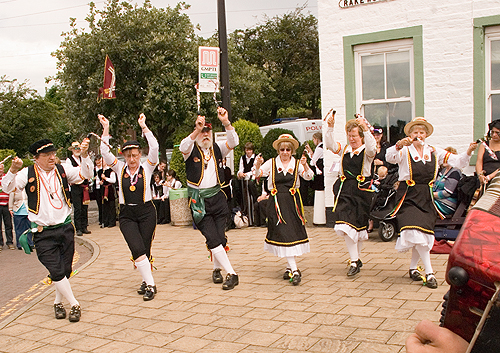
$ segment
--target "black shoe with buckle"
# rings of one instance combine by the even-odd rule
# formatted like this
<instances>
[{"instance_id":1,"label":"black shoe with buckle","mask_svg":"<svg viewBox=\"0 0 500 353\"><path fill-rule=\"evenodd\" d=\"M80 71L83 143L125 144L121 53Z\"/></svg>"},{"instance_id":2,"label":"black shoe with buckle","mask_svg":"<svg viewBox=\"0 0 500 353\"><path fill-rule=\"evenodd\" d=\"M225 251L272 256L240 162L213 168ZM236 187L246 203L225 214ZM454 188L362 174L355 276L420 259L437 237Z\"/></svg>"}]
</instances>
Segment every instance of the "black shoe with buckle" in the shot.
<instances>
[{"instance_id":1,"label":"black shoe with buckle","mask_svg":"<svg viewBox=\"0 0 500 353\"><path fill-rule=\"evenodd\" d=\"M347 273L347 276L350 277L355 275L360 272L360 266L357 266L357 261L355 262L351 262L351 264Z\"/></svg>"},{"instance_id":2,"label":"black shoe with buckle","mask_svg":"<svg viewBox=\"0 0 500 353\"><path fill-rule=\"evenodd\" d=\"M230 290L234 288L235 286L239 284L239 279L237 274L232 274L228 273L222 287L223 290Z\"/></svg>"},{"instance_id":3,"label":"black shoe with buckle","mask_svg":"<svg viewBox=\"0 0 500 353\"><path fill-rule=\"evenodd\" d=\"M290 268L286 268L286 269L283 275L283 279L286 280L290 280L290 279L292 276L292 272Z\"/></svg>"},{"instance_id":4,"label":"black shoe with buckle","mask_svg":"<svg viewBox=\"0 0 500 353\"><path fill-rule=\"evenodd\" d=\"M357 267L360 268L364 265L363 264L361 260L359 258L356 263Z\"/></svg>"},{"instance_id":5,"label":"black shoe with buckle","mask_svg":"<svg viewBox=\"0 0 500 353\"><path fill-rule=\"evenodd\" d=\"M410 269L409 272L409 277L414 281L422 281L423 279L421 273L416 269Z\"/></svg>"},{"instance_id":6,"label":"black shoe with buckle","mask_svg":"<svg viewBox=\"0 0 500 353\"><path fill-rule=\"evenodd\" d=\"M295 270L297 271L294 271L291 278L291 282L294 286L298 285L301 281L301 274L299 270Z\"/></svg>"},{"instance_id":7,"label":"black shoe with buckle","mask_svg":"<svg viewBox=\"0 0 500 353\"><path fill-rule=\"evenodd\" d=\"M221 273L221 269L217 268L213 270L212 277L213 283L218 284L223 283L223 277Z\"/></svg>"},{"instance_id":8,"label":"black shoe with buckle","mask_svg":"<svg viewBox=\"0 0 500 353\"><path fill-rule=\"evenodd\" d=\"M56 303L58 304L54 304L54 308L55 316L56 319L65 319L66 317L66 311L62 303Z\"/></svg>"},{"instance_id":9,"label":"black shoe with buckle","mask_svg":"<svg viewBox=\"0 0 500 353\"><path fill-rule=\"evenodd\" d=\"M144 301L148 301L154 299L155 295L157 292L156 285L152 286L153 285L147 285L143 298Z\"/></svg>"},{"instance_id":10,"label":"black shoe with buckle","mask_svg":"<svg viewBox=\"0 0 500 353\"><path fill-rule=\"evenodd\" d=\"M69 321L72 322L76 322L80 321L81 315L81 309L79 305L74 305L73 307L72 305L69 315Z\"/></svg>"},{"instance_id":11,"label":"black shoe with buckle","mask_svg":"<svg viewBox=\"0 0 500 353\"><path fill-rule=\"evenodd\" d=\"M426 274L426 281L425 285L430 288L432 289L436 289L438 286L437 280L434 274L432 273L428 273L430 274Z\"/></svg>"},{"instance_id":12,"label":"black shoe with buckle","mask_svg":"<svg viewBox=\"0 0 500 353\"><path fill-rule=\"evenodd\" d=\"M143 281L140 287L137 291L138 294L140 295L144 295L146 291L147 285L145 281Z\"/></svg>"}]
</instances>

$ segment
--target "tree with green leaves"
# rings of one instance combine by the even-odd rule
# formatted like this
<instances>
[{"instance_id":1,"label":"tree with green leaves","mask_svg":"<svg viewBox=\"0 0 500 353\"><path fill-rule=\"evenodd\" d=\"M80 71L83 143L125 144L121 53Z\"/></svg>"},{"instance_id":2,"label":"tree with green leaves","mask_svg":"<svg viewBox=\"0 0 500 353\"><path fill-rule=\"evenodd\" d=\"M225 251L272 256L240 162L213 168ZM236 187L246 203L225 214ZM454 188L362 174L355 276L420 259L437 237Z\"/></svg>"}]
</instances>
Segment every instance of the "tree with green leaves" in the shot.
<instances>
[{"instance_id":1,"label":"tree with green leaves","mask_svg":"<svg viewBox=\"0 0 500 353\"><path fill-rule=\"evenodd\" d=\"M278 116L279 111L302 111L306 108L311 111L311 116L320 117L320 86L319 63L319 41L317 25L317 19L312 15L303 15L301 7L294 11L281 16L277 16L256 27L233 33L232 37L235 42L235 48L242 56L246 63L265 72L270 84L265 86L259 101L253 103L266 108L266 114L261 113L257 122L261 125L268 124ZM249 109L250 120L255 121L252 113Z\"/></svg>"},{"instance_id":2,"label":"tree with green leaves","mask_svg":"<svg viewBox=\"0 0 500 353\"><path fill-rule=\"evenodd\" d=\"M90 11L86 19L90 31L77 30L75 19L72 19L71 27L60 47L54 54L57 58L59 71L56 77L64 89L66 112L72 119L81 122L82 132L95 131L99 128L97 113L103 114L109 118L112 134L118 138L127 136L127 130L131 128L140 132L136 122L138 116L142 111L147 116L148 124L158 138L161 154L165 154L166 147L174 144L170 137L178 127L194 122L196 107L196 96L194 86L197 80L197 55L198 39L194 32L194 27L187 14L181 12L190 7L182 1L174 7L156 8L147 0L139 7L124 1L109 0L103 10L97 10L94 3L90 2ZM107 54L114 65L116 76L116 99L97 102L98 90L102 85L104 61ZM121 144L120 140L115 139L115 143Z\"/></svg>"},{"instance_id":3,"label":"tree with green leaves","mask_svg":"<svg viewBox=\"0 0 500 353\"><path fill-rule=\"evenodd\" d=\"M3 76L0 79L0 148L14 150L20 156L26 156L30 145L34 142L44 137L51 138L57 122L60 116L56 105L46 100L37 94L35 90L30 88L26 82L20 83L16 80L10 80Z\"/></svg>"}]
</instances>

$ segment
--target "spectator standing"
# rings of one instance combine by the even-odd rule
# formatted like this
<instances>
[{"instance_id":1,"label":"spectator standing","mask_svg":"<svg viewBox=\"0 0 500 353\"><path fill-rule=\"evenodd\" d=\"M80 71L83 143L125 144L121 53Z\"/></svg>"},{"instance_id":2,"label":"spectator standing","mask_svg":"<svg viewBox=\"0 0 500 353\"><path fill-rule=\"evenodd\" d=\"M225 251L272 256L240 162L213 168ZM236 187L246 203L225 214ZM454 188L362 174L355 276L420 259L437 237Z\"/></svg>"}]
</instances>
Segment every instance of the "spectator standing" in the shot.
<instances>
[{"instance_id":1,"label":"spectator standing","mask_svg":"<svg viewBox=\"0 0 500 353\"><path fill-rule=\"evenodd\" d=\"M0 163L0 218L0 252L4 245L4 241L2 233L2 228L1 223L3 218L3 223L5 228L5 232L6 244L10 250L15 250L15 247L13 243L12 217L12 215L9 209L9 194L3 190L2 182L4 175L4 165Z\"/></svg>"},{"instance_id":2,"label":"spectator standing","mask_svg":"<svg viewBox=\"0 0 500 353\"><path fill-rule=\"evenodd\" d=\"M31 227L31 223L28 218L27 197L25 191L21 189L16 188L13 192L10 193L9 202L9 210L13 215L15 234L16 232L16 243L18 250L22 250L21 243L20 245L19 239L22 234ZM28 244L32 250L34 245L31 232L27 233Z\"/></svg>"},{"instance_id":3,"label":"spectator standing","mask_svg":"<svg viewBox=\"0 0 500 353\"><path fill-rule=\"evenodd\" d=\"M74 219L77 236L81 236L84 234L92 234L87 228L88 226L88 205L90 201L89 188L89 180L86 179L71 185L71 198L74 210ZM73 142L71 146L67 149L73 153L66 161L66 165L76 167L80 167L82 158L81 153L80 142Z\"/></svg>"}]
</instances>

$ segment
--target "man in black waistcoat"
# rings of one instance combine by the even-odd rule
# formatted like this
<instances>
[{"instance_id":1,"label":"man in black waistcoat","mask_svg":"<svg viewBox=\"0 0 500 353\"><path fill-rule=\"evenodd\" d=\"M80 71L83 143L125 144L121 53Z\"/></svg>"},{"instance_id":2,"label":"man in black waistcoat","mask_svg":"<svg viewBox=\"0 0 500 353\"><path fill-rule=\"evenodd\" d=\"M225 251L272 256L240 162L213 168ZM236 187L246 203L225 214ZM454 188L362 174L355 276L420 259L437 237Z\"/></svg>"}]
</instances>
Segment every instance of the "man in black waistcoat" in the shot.
<instances>
[{"instance_id":1,"label":"man in black waistcoat","mask_svg":"<svg viewBox=\"0 0 500 353\"><path fill-rule=\"evenodd\" d=\"M226 129L227 141L213 142L212 125L205 123L205 117L198 116L194 131L182 141L179 148L183 155L186 165L186 172L190 202L194 222L205 238L207 247L211 253L214 265L212 279L214 283L223 283L222 288L226 290L233 289L239 282L238 276L232 267L226 252L227 239L225 235L226 220L229 212L226 196L221 189L224 185L224 178L223 159L239 143L238 136L234 128L229 120L227 111L223 108L218 108L218 118ZM221 272L221 266L228 273L224 282Z\"/></svg>"},{"instance_id":2,"label":"man in black waistcoat","mask_svg":"<svg viewBox=\"0 0 500 353\"><path fill-rule=\"evenodd\" d=\"M89 188L89 180L86 179L78 183L71 184L71 195L74 211L74 220L77 236L81 236L84 234L89 234L92 232L87 229L88 225L88 205L90 201ZM79 142L73 142L68 150L72 151L72 155L66 160L66 164L69 166L77 167L81 165L81 150Z\"/></svg>"},{"instance_id":3,"label":"man in black waistcoat","mask_svg":"<svg viewBox=\"0 0 500 353\"><path fill-rule=\"evenodd\" d=\"M77 183L93 176L93 164L87 153L89 142L87 138L81 143L82 158L80 167L56 164L56 149L51 140L43 139L32 144L29 149L34 158L35 164L22 169L23 161L17 157L13 160L9 171L4 177L3 181L4 191L11 192L16 189L25 190L28 198L28 218L31 222L31 229L38 259L48 269L50 278L55 286L54 310L56 319L66 319L66 311L62 302L64 297L70 304L69 322L76 322L80 320L81 312L79 303L74 296L69 280L72 273L72 263L74 255L74 239L75 229L71 221L71 204L69 188L69 183ZM23 245L25 252L30 253L30 248ZM22 245L24 236L20 236Z\"/></svg>"}]
</instances>

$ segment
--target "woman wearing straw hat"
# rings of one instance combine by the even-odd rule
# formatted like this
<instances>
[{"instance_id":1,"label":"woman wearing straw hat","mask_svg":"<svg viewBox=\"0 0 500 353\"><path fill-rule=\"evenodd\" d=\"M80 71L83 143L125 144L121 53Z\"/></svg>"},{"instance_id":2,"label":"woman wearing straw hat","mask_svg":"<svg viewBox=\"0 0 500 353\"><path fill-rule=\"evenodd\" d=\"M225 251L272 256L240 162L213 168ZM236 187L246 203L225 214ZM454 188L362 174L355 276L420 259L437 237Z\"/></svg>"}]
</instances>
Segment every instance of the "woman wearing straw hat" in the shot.
<instances>
[{"instance_id":1,"label":"woman wearing straw hat","mask_svg":"<svg viewBox=\"0 0 500 353\"><path fill-rule=\"evenodd\" d=\"M426 271L425 285L430 288L437 288L438 284L431 265L430 254L434 241L434 227L438 215L442 216L433 201L432 185L437 175L439 165L446 163L454 167L462 168L468 165L471 156L478 143L471 143L466 152L455 155L441 148L433 147L425 143L425 139L433 133L433 126L422 117L416 117L404 127L404 131L407 137L400 140L393 146L387 149L386 156L387 162L398 164L399 170L399 179L400 183L397 192L397 204L391 215L396 215L399 236L396 243L396 250L403 252L412 249L412 256L409 271L410 278L415 281L420 281L424 278L417 269L418 262L421 258Z\"/></svg>"},{"instance_id":2,"label":"woman wearing straw hat","mask_svg":"<svg viewBox=\"0 0 500 353\"><path fill-rule=\"evenodd\" d=\"M362 265L360 257L363 241L368 239L367 229L370 205L372 196L371 183L371 174L372 162L376 154L376 141L369 129L366 120L361 117L347 121L345 128L349 144L344 145L334 140L334 113L327 120L328 128L325 135L325 146L335 153L341 156L341 170L338 178L333 187L335 197L334 206L335 232L344 237L350 258L350 265L346 276L353 276L360 272Z\"/></svg>"},{"instance_id":3,"label":"woman wearing straw hat","mask_svg":"<svg viewBox=\"0 0 500 353\"><path fill-rule=\"evenodd\" d=\"M119 219L120 229L128 245L132 255L132 260L142 276L142 283L137 292L142 295L144 301L153 300L157 291L151 269L152 265L151 249L156 227L156 211L152 201L152 194L149 183L158 161L158 153L159 145L153 134L146 125L146 118L144 114L140 114L138 121L144 136L148 142L149 148L147 161L142 164L140 159L142 155L139 143L133 140L125 142L121 149L126 162L119 161L111 152L109 148L109 120L102 115L98 115L103 131L100 148L105 163L118 175L120 210Z\"/></svg>"},{"instance_id":4,"label":"woman wearing straw hat","mask_svg":"<svg viewBox=\"0 0 500 353\"><path fill-rule=\"evenodd\" d=\"M300 160L296 160L293 156L300 143L290 134L283 134L272 144L278 153L278 156L267 161L263 164L264 160L260 155L256 157L255 169L256 177L268 176L268 187L271 192L272 203L270 201L267 212L268 220L268 230L265 241L264 249L280 257L286 257L289 265L282 278L290 281L293 285L298 285L301 281L301 272L298 270L295 257L310 251L308 238L305 227L305 221L301 197L299 190L300 183L299 176L307 180L311 180L314 174L307 164L307 159L304 155Z\"/></svg>"}]
</instances>

